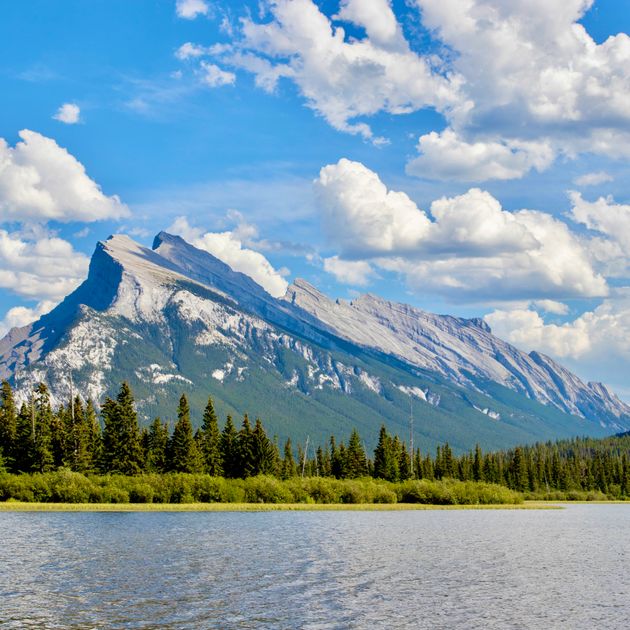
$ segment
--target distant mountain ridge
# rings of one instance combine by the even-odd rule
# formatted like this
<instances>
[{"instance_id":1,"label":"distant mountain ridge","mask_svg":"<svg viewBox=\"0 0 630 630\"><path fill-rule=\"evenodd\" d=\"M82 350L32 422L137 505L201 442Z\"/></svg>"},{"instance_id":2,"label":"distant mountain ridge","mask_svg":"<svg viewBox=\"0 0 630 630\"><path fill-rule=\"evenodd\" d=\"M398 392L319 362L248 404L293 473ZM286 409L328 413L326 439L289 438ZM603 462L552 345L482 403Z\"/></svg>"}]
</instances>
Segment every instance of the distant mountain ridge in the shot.
<instances>
[{"instance_id":1,"label":"distant mountain ridge","mask_svg":"<svg viewBox=\"0 0 630 630\"><path fill-rule=\"evenodd\" d=\"M10 378L20 390L41 380L48 383L56 400L68 398L70 373L77 387L96 400L113 391L121 380L128 379L138 394L139 411L145 416L171 414L179 392L188 390L194 409L199 409L210 393L223 413L260 413L279 436L342 433L356 425L373 434L382 420L399 435L408 435L409 405L414 402L415 443L431 445L448 439L456 448L468 448L478 441L491 448L521 442L580 434L600 435L630 429L630 408L600 383L586 383L545 355L522 352L494 336L483 320L437 315L368 294L350 302L330 299L304 280L296 280L281 299L274 298L250 278L172 234L160 232L149 249L120 234L97 244L86 281L48 314L27 327L12 330L0 342L0 378Z\"/></svg>"}]
</instances>

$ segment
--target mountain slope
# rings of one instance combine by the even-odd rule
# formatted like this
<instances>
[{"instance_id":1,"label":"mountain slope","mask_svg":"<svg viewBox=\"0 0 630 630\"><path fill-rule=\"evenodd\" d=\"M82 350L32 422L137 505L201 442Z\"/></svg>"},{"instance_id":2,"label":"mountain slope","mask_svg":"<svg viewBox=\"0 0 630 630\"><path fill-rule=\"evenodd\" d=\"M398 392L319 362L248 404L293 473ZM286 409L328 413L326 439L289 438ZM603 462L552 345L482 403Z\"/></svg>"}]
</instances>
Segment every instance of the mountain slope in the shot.
<instances>
[{"instance_id":1,"label":"mountain slope","mask_svg":"<svg viewBox=\"0 0 630 630\"><path fill-rule=\"evenodd\" d=\"M536 353L527 355L493 336L484 322L430 314L405 305L390 303L369 294L352 303L334 302L303 281L297 280L283 300L273 298L251 279L177 237L160 232L150 250L119 234L96 246L87 280L53 311L28 327L12 330L0 343L0 378L11 378L21 391L41 380L47 381L57 401L68 398L70 374L77 388L96 400L113 393L121 380L129 380L137 395L140 414L147 420L156 414L172 418L178 394L186 390L198 418L208 393L214 397L220 414L259 413L274 434L322 441L332 433L343 436L355 425L367 439L375 438L381 422L400 435L408 435L410 401L413 406L415 443L425 449L447 439L459 451L479 442L487 448L578 434L602 435L630 427L630 410L601 384L586 384L547 357Z\"/></svg>"}]
</instances>

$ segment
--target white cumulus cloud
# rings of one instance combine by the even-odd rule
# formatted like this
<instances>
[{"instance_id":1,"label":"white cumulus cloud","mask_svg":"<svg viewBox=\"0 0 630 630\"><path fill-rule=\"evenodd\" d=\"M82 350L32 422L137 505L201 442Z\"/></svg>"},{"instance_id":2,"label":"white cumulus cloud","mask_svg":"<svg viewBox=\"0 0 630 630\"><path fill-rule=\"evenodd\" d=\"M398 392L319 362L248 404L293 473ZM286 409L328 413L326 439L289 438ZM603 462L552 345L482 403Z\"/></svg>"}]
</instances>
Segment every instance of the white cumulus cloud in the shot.
<instances>
[{"instance_id":1,"label":"white cumulus cloud","mask_svg":"<svg viewBox=\"0 0 630 630\"><path fill-rule=\"evenodd\" d=\"M537 313L529 309L496 310L484 317L485 321L491 326L493 333L526 351L536 350L544 352L561 361L584 378L607 382L620 392L630 395L627 381L628 367L630 360L630 287L615 290L615 294L602 302L598 307L562 324L548 323Z\"/></svg>"},{"instance_id":2,"label":"white cumulus cloud","mask_svg":"<svg viewBox=\"0 0 630 630\"><path fill-rule=\"evenodd\" d=\"M598 232L621 244L627 251L630 246L630 204L617 204L612 197L600 197L593 202L586 201L579 192L572 191L568 194L572 203L572 207L570 215L575 221L584 225L590 230Z\"/></svg>"},{"instance_id":3,"label":"white cumulus cloud","mask_svg":"<svg viewBox=\"0 0 630 630\"><path fill-rule=\"evenodd\" d=\"M324 14L312 0L275 0L267 4L272 18L258 23L250 17L243 18L240 36L235 42L241 53L228 58L234 65L254 73L259 86L272 91L279 77L288 77L297 85L308 105L337 129L362 136L380 143L383 138L375 138L368 124L354 119L384 111L394 114L403 114L426 107L434 107L443 112L452 107L468 106L458 94L460 82L457 77L439 71L433 67L431 58L422 56L412 51L387 0L349 0L342 2L338 15L333 19ZM343 23L365 29L366 37L348 37Z\"/></svg>"},{"instance_id":4,"label":"white cumulus cloud","mask_svg":"<svg viewBox=\"0 0 630 630\"><path fill-rule=\"evenodd\" d=\"M210 253L228 265L234 270L246 274L259 284L274 297L279 297L285 294L288 284L283 276L286 270L276 270L263 254L243 246L243 242L239 236L239 228L233 231L217 232L206 232L191 225L185 217L179 217L166 231L179 235L196 247ZM245 227L245 235L251 235L251 230Z\"/></svg>"},{"instance_id":5,"label":"white cumulus cloud","mask_svg":"<svg viewBox=\"0 0 630 630\"><path fill-rule=\"evenodd\" d=\"M25 326L37 320L38 318L52 310L57 303L49 300L45 300L40 302L33 308L22 306L17 306L9 309L2 320L0 320L0 339L6 335L12 328Z\"/></svg>"},{"instance_id":6,"label":"white cumulus cloud","mask_svg":"<svg viewBox=\"0 0 630 630\"><path fill-rule=\"evenodd\" d=\"M208 15L210 9L206 0L176 0L176 13L178 17L185 19L193 20L200 15Z\"/></svg>"},{"instance_id":7,"label":"white cumulus cloud","mask_svg":"<svg viewBox=\"0 0 630 630\"><path fill-rule=\"evenodd\" d=\"M11 221L38 220L81 221L87 222L124 217L130 215L127 206L116 196L106 196L97 183L88 176L83 165L65 149L61 147L52 139L33 131L23 130L19 133L21 140L13 149L0 137L0 220Z\"/></svg>"},{"instance_id":8,"label":"white cumulus cloud","mask_svg":"<svg viewBox=\"0 0 630 630\"><path fill-rule=\"evenodd\" d=\"M255 74L257 86L272 92L282 77L294 82L310 108L339 130L360 135L377 143L384 140L374 134L368 118L380 112L398 115L432 107L446 117L447 130L422 136L419 143L420 155L409 163L409 172L430 178L472 181L519 178L533 169L546 170L558 154L571 158L585 151L617 158L630 156L628 125L630 121L630 38L623 32L597 43L580 22L593 0L409 0L407 4L430 33L433 45L420 54L411 46L389 0L340 0L336 13L311 0L269 0L256 17L246 13L232 39L233 50L221 57L225 63Z\"/></svg>"},{"instance_id":9,"label":"white cumulus cloud","mask_svg":"<svg viewBox=\"0 0 630 630\"><path fill-rule=\"evenodd\" d=\"M575 178L574 183L578 186L584 187L587 186L592 186L612 181L613 177L609 174L603 171L598 171L584 174Z\"/></svg>"},{"instance_id":10,"label":"white cumulus cloud","mask_svg":"<svg viewBox=\"0 0 630 630\"><path fill-rule=\"evenodd\" d=\"M206 62L201 62L202 78L203 83L204 83L210 87L219 87L227 85L233 85L236 80L236 75L231 72L223 70L215 64Z\"/></svg>"},{"instance_id":11,"label":"white cumulus cloud","mask_svg":"<svg viewBox=\"0 0 630 630\"><path fill-rule=\"evenodd\" d=\"M340 246L344 255L351 256L374 255L412 251L426 236L430 228L430 220L404 192L389 191L377 174L360 163L343 158L336 164L328 165L321 169L319 178L315 183L316 192L322 209L324 226L330 239Z\"/></svg>"},{"instance_id":12,"label":"white cumulus cloud","mask_svg":"<svg viewBox=\"0 0 630 630\"><path fill-rule=\"evenodd\" d=\"M338 248L340 258L347 260L369 260L381 268L402 274L411 288L419 292L428 290L460 300L562 299L566 297L605 296L609 292L605 278L594 270L589 253L582 242L565 223L546 213L530 210L506 211L490 193L474 188L462 195L434 200L429 214L420 209L405 193L389 190L375 173L360 163L342 159L338 163L324 167L315 185L322 213L322 221L330 243Z\"/></svg>"},{"instance_id":13,"label":"white cumulus cloud","mask_svg":"<svg viewBox=\"0 0 630 630\"><path fill-rule=\"evenodd\" d=\"M520 178L533 169L543 171L551 164L555 156L552 147L546 142L528 142L515 140L503 141L484 141L480 140L469 142L464 141L451 129L447 129L441 133L431 132L420 137L418 145L419 156L409 161L406 169L408 174L430 179L468 181L504 180Z\"/></svg>"},{"instance_id":14,"label":"white cumulus cloud","mask_svg":"<svg viewBox=\"0 0 630 630\"><path fill-rule=\"evenodd\" d=\"M25 297L40 300L45 299L60 300L77 287L87 274L89 259L84 255L75 251L69 242L51 235L45 235L35 239L28 239L19 234L0 229L0 287Z\"/></svg>"},{"instance_id":15,"label":"white cumulus cloud","mask_svg":"<svg viewBox=\"0 0 630 630\"><path fill-rule=\"evenodd\" d=\"M66 124L77 124L80 120L80 110L79 106L73 103L65 103L61 105L53 117L55 119Z\"/></svg>"},{"instance_id":16,"label":"white cumulus cloud","mask_svg":"<svg viewBox=\"0 0 630 630\"><path fill-rule=\"evenodd\" d=\"M348 285L361 286L367 286L374 275L374 271L370 264L366 261L351 261L340 259L337 255L323 259L324 269L326 272L332 274L338 281Z\"/></svg>"}]
</instances>

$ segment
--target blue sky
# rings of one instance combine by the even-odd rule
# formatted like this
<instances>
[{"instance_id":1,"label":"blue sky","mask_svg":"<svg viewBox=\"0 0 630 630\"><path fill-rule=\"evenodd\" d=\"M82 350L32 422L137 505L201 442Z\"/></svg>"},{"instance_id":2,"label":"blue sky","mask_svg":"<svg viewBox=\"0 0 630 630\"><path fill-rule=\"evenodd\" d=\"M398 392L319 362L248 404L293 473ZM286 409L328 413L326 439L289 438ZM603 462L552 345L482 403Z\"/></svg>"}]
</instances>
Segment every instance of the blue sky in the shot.
<instances>
[{"instance_id":1,"label":"blue sky","mask_svg":"<svg viewBox=\"0 0 630 630\"><path fill-rule=\"evenodd\" d=\"M349 298L368 290L430 310L465 316L484 315L495 331L525 350L544 350L588 379L603 380L630 400L625 374L630 372L630 196L627 185L630 147L630 6L626 0L553 0L528 2L489 0L378 0L234 2L215 0L25 1L0 8L0 82L2 97L0 160L0 318L3 329L24 324L53 305L82 280L95 241L122 230L148 245L157 231L168 228L221 257L279 295L294 277L304 277L331 295Z\"/></svg>"}]
</instances>

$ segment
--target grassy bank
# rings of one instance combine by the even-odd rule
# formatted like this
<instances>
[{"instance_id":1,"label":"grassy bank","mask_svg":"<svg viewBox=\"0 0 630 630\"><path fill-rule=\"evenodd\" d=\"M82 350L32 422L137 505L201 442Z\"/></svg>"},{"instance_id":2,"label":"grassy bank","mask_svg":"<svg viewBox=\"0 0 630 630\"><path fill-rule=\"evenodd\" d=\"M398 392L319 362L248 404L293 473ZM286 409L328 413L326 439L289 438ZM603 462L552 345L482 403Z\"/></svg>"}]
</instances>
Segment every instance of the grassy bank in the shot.
<instances>
[{"instance_id":1,"label":"grassy bank","mask_svg":"<svg viewBox=\"0 0 630 630\"><path fill-rule=\"evenodd\" d=\"M103 504L121 505L130 504L157 505L240 505L244 504L298 506L331 505L375 505L392 506L400 504L427 505L515 505L523 503L523 496L502 486L476 482L465 482L449 479L438 481L418 480L394 483L368 478L341 480L317 477L282 480L267 476L260 476L243 479L224 479L205 475L177 474L126 476L117 475L87 476L65 470L49 473L16 475L0 474L0 501L40 504Z\"/></svg>"},{"instance_id":2,"label":"grassy bank","mask_svg":"<svg viewBox=\"0 0 630 630\"><path fill-rule=\"evenodd\" d=\"M128 503L124 504L98 503L30 503L10 501L0 503L0 512L18 511L23 512L259 512L282 511L419 511L442 510L487 510L506 509L510 510L533 509L559 509L559 505L542 502L529 502L517 504L484 504L442 505L401 503L391 504L313 504L303 503L281 504L259 503L202 503L180 504L140 504Z\"/></svg>"}]
</instances>

